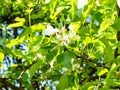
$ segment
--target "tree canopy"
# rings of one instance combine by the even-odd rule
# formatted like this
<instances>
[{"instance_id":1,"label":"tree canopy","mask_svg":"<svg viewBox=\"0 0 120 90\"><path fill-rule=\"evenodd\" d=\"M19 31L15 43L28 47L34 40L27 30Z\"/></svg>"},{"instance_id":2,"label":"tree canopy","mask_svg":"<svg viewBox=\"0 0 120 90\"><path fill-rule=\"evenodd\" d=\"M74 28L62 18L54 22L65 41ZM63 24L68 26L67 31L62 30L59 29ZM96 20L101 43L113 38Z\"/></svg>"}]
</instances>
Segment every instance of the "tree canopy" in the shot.
<instances>
[{"instance_id":1,"label":"tree canopy","mask_svg":"<svg viewBox=\"0 0 120 90\"><path fill-rule=\"evenodd\" d=\"M106 90L119 89L120 87L120 51L120 18L119 0L106 0L0 0L0 89L3 90Z\"/></svg>"}]
</instances>

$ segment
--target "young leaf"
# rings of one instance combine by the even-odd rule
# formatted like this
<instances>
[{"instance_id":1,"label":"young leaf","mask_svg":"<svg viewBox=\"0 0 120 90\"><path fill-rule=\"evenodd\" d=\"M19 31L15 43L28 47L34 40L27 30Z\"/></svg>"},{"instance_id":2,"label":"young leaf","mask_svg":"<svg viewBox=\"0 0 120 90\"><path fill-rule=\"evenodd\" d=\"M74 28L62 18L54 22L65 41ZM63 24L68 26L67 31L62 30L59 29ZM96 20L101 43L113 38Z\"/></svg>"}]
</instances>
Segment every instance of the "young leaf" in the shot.
<instances>
[{"instance_id":1,"label":"young leaf","mask_svg":"<svg viewBox=\"0 0 120 90\"><path fill-rule=\"evenodd\" d=\"M76 33L80 27L80 22L71 22L70 26L69 24L69 29L72 30L74 30Z\"/></svg>"},{"instance_id":2,"label":"young leaf","mask_svg":"<svg viewBox=\"0 0 120 90\"><path fill-rule=\"evenodd\" d=\"M109 90L111 89L107 86L103 87L98 90Z\"/></svg>"},{"instance_id":3,"label":"young leaf","mask_svg":"<svg viewBox=\"0 0 120 90\"><path fill-rule=\"evenodd\" d=\"M17 23L10 24L9 23L8 28L13 28L23 26L23 23L22 22L19 22Z\"/></svg>"},{"instance_id":4,"label":"young leaf","mask_svg":"<svg viewBox=\"0 0 120 90\"><path fill-rule=\"evenodd\" d=\"M42 64L42 60L38 61L37 63L33 64L29 70L30 75L30 79L33 77L36 71Z\"/></svg>"},{"instance_id":5,"label":"young leaf","mask_svg":"<svg viewBox=\"0 0 120 90\"><path fill-rule=\"evenodd\" d=\"M25 38L25 36L23 37L19 39L20 38L12 39L8 44L7 42L7 47L11 48L12 46L17 45L20 43L22 43Z\"/></svg>"},{"instance_id":6,"label":"young leaf","mask_svg":"<svg viewBox=\"0 0 120 90\"><path fill-rule=\"evenodd\" d=\"M61 54L57 57L57 61L61 66L68 67L66 68L70 69L72 65L71 62L72 58L74 57L74 53L69 52L65 52Z\"/></svg>"},{"instance_id":7,"label":"young leaf","mask_svg":"<svg viewBox=\"0 0 120 90\"><path fill-rule=\"evenodd\" d=\"M106 68L98 68L98 73L97 71L98 76L102 76L104 74L108 72L108 69Z\"/></svg>"},{"instance_id":8,"label":"young leaf","mask_svg":"<svg viewBox=\"0 0 120 90\"><path fill-rule=\"evenodd\" d=\"M31 26L31 31L34 32L41 31L45 29L45 26L43 24L39 23L40 24L35 24Z\"/></svg>"},{"instance_id":9,"label":"young leaf","mask_svg":"<svg viewBox=\"0 0 120 90\"><path fill-rule=\"evenodd\" d=\"M2 52L0 52L0 62L3 62L4 58L4 53Z\"/></svg>"},{"instance_id":10,"label":"young leaf","mask_svg":"<svg viewBox=\"0 0 120 90\"><path fill-rule=\"evenodd\" d=\"M104 82L106 86L112 85L111 84L110 79L111 81L112 76L114 76L116 69L117 71L118 65L117 63L113 63L110 68L110 70L107 74L107 77L106 77Z\"/></svg>"},{"instance_id":11,"label":"young leaf","mask_svg":"<svg viewBox=\"0 0 120 90\"><path fill-rule=\"evenodd\" d=\"M114 54L112 48L109 43L107 39L105 38L103 38L101 39L103 43L104 43L106 47L105 46L105 51L104 62L111 62L114 58Z\"/></svg>"},{"instance_id":12,"label":"young leaf","mask_svg":"<svg viewBox=\"0 0 120 90\"><path fill-rule=\"evenodd\" d=\"M13 23L8 25L7 28L9 28L20 27L24 25L25 19L23 18L16 17L15 21L17 21L17 23Z\"/></svg>"},{"instance_id":13,"label":"young leaf","mask_svg":"<svg viewBox=\"0 0 120 90\"><path fill-rule=\"evenodd\" d=\"M68 82L69 84L68 79L68 77L65 73L65 75L61 76L59 83L57 86L57 90L65 90L68 86Z\"/></svg>"},{"instance_id":14,"label":"young leaf","mask_svg":"<svg viewBox=\"0 0 120 90\"><path fill-rule=\"evenodd\" d=\"M57 48L53 50L48 52L47 56L46 54L46 58L49 62L50 61L57 55L58 49L59 48Z\"/></svg>"},{"instance_id":15,"label":"young leaf","mask_svg":"<svg viewBox=\"0 0 120 90\"><path fill-rule=\"evenodd\" d=\"M94 90L95 86L91 86L86 90Z\"/></svg>"},{"instance_id":16,"label":"young leaf","mask_svg":"<svg viewBox=\"0 0 120 90\"><path fill-rule=\"evenodd\" d=\"M120 41L118 41L117 45L118 49L118 53L120 53Z\"/></svg>"},{"instance_id":17,"label":"young leaf","mask_svg":"<svg viewBox=\"0 0 120 90\"><path fill-rule=\"evenodd\" d=\"M96 81L87 82L83 85L81 90L87 90L93 87L90 86L94 86L100 82L101 81L96 80Z\"/></svg>"},{"instance_id":18,"label":"young leaf","mask_svg":"<svg viewBox=\"0 0 120 90\"><path fill-rule=\"evenodd\" d=\"M111 26L118 31L120 30L120 24L119 26L120 20L120 18L118 18L113 22L115 23Z\"/></svg>"},{"instance_id":19,"label":"young leaf","mask_svg":"<svg viewBox=\"0 0 120 90\"><path fill-rule=\"evenodd\" d=\"M26 19L17 17L16 16L15 21L22 22L24 23L26 21L24 20Z\"/></svg>"},{"instance_id":20,"label":"young leaf","mask_svg":"<svg viewBox=\"0 0 120 90\"><path fill-rule=\"evenodd\" d=\"M113 22L114 21L109 18L106 18L102 23L100 26L99 34L100 33L104 31L108 28L110 27L110 26Z\"/></svg>"},{"instance_id":21,"label":"young leaf","mask_svg":"<svg viewBox=\"0 0 120 90\"><path fill-rule=\"evenodd\" d=\"M65 8L66 7L62 6L57 8L55 14L54 12L54 17L56 17L61 11L65 9Z\"/></svg>"}]
</instances>

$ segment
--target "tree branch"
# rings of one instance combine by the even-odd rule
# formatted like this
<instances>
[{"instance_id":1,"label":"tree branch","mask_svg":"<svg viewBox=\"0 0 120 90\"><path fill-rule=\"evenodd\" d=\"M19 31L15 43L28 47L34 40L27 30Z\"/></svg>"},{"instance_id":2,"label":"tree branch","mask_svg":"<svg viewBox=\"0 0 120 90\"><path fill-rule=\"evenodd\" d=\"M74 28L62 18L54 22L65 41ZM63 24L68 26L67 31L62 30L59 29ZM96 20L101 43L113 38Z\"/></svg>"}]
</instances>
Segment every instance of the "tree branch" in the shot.
<instances>
[{"instance_id":1,"label":"tree branch","mask_svg":"<svg viewBox=\"0 0 120 90\"><path fill-rule=\"evenodd\" d=\"M109 67L105 66L105 63L101 64L100 64L96 62L95 62L89 58L87 58L83 56L77 56L77 58L80 58L87 61L97 64L97 66L109 69Z\"/></svg>"},{"instance_id":2,"label":"tree branch","mask_svg":"<svg viewBox=\"0 0 120 90\"><path fill-rule=\"evenodd\" d=\"M8 87L14 90L25 90L23 88L19 87L16 86L10 83L9 83L7 78L0 78L0 82L2 82L1 85L0 89L1 88L7 88Z\"/></svg>"}]
</instances>

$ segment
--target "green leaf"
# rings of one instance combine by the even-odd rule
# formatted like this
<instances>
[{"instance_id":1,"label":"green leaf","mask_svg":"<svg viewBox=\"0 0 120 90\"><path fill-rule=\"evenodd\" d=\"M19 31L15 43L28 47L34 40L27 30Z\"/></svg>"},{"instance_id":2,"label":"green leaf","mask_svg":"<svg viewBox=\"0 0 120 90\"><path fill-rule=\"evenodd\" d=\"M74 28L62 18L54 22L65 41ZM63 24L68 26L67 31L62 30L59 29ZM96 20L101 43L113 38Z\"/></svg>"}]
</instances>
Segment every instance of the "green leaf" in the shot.
<instances>
[{"instance_id":1,"label":"green leaf","mask_svg":"<svg viewBox=\"0 0 120 90\"><path fill-rule=\"evenodd\" d=\"M111 65L110 72L114 72L115 68L116 70L117 65L118 64L114 63Z\"/></svg>"},{"instance_id":2,"label":"green leaf","mask_svg":"<svg viewBox=\"0 0 120 90\"><path fill-rule=\"evenodd\" d=\"M46 56L46 60L50 61L57 55L58 49L59 48L55 48L54 50L49 51L47 55Z\"/></svg>"},{"instance_id":3,"label":"green leaf","mask_svg":"<svg viewBox=\"0 0 120 90\"><path fill-rule=\"evenodd\" d=\"M65 9L65 6L61 6L61 7L56 8L56 12L54 13L54 17L56 17L61 11Z\"/></svg>"},{"instance_id":4,"label":"green leaf","mask_svg":"<svg viewBox=\"0 0 120 90\"><path fill-rule=\"evenodd\" d=\"M72 30L74 30L76 33L80 27L80 22L71 22L70 26L69 24L69 29Z\"/></svg>"},{"instance_id":5,"label":"green leaf","mask_svg":"<svg viewBox=\"0 0 120 90\"><path fill-rule=\"evenodd\" d=\"M57 90L65 90L68 86L68 82L69 84L68 79L68 77L65 73L65 75L61 76L59 83L57 86Z\"/></svg>"},{"instance_id":6,"label":"green leaf","mask_svg":"<svg viewBox=\"0 0 120 90\"><path fill-rule=\"evenodd\" d=\"M9 28L20 27L24 25L25 19L23 18L16 17L15 21L17 21L17 23L13 23L8 25L7 28Z\"/></svg>"},{"instance_id":7,"label":"green leaf","mask_svg":"<svg viewBox=\"0 0 120 90\"><path fill-rule=\"evenodd\" d=\"M0 62L3 62L4 58L4 53L2 52L0 52Z\"/></svg>"},{"instance_id":8,"label":"green leaf","mask_svg":"<svg viewBox=\"0 0 120 90\"><path fill-rule=\"evenodd\" d=\"M99 76L101 76L108 72L108 69L106 68L100 68L100 66L97 70L98 77Z\"/></svg>"},{"instance_id":9,"label":"green leaf","mask_svg":"<svg viewBox=\"0 0 120 90\"><path fill-rule=\"evenodd\" d=\"M118 53L120 53L120 41L118 41L117 45L118 49Z\"/></svg>"},{"instance_id":10,"label":"green leaf","mask_svg":"<svg viewBox=\"0 0 120 90\"><path fill-rule=\"evenodd\" d=\"M16 54L14 50L7 47L6 47L2 50L9 55L12 55L14 58L16 55Z\"/></svg>"},{"instance_id":11,"label":"green leaf","mask_svg":"<svg viewBox=\"0 0 120 90\"><path fill-rule=\"evenodd\" d=\"M40 53L44 54L48 54L48 51L53 47L47 46L46 47L42 47L37 51Z\"/></svg>"},{"instance_id":12,"label":"green leaf","mask_svg":"<svg viewBox=\"0 0 120 90\"><path fill-rule=\"evenodd\" d=\"M103 14L98 11L97 13L95 10L92 16L94 16L94 17L100 24L102 22L102 18Z\"/></svg>"},{"instance_id":13,"label":"green leaf","mask_svg":"<svg viewBox=\"0 0 120 90\"><path fill-rule=\"evenodd\" d=\"M118 31L120 31L120 27L119 22L120 24L120 18L117 18L112 26L112 27Z\"/></svg>"},{"instance_id":14,"label":"green leaf","mask_svg":"<svg viewBox=\"0 0 120 90\"><path fill-rule=\"evenodd\" d=\"M0 4L1 4L5 3L5 0L0 0Z\"/></svg>"},{"instance_id":15,"label":"green leaf","mask_svg":"<svg viewBox=\"0 0 120 90\"><path fill-rule=\"evenodd\" d=\"M86 37L83 41L82 43L85 45L89 44L92 40L90 37Z\"/></svg>"},{"instance_id":16,"label":"green leaf","mask_svg":"<svg viewBox=\"0 0 120 90\"><path fill-rule=\"evenodd\" d=\"M30 27L32 32L35 32L45 30L45 26L41 23L37 24L35 24Z\"/></svg>"},{"instance_id":17,"label":"green leaf","mask_svg":"<svg viewBox=\"0 0 120 90\"><path fill-rule=\"evenodd\" d=\"M79 33L81 36L85 36L89 35L89 29L87 27L83 26L82 26L79 31Z\"/></svg>"},{"instance_id":18,"label":"green leaf","mask_svg":"<svg viewBox=\"0 0 120 90\"><path fill-rule=\"evenodd\" d=\"M111 84L111 80L115 73L115 72L118 68L118 63L113 63L110 68L110 70L107 74L107 77L106 77L104 82L106 86L112 85Z\"/></svg>"},{"instance_id":19,"label":"green leaf","mask_svg":"<svg viewBox=\"0 0 120 90\"><path fill-rule=\"evenodd\" d=\"M94 68L94 67L98 66L96 64L92 62L88 62L88 65Z\"/></svg>"},{"instance_id":20,"label":"green leaf","mask_svg":"<svg viewBox=\"0 0 120 90\"><path fill-rule=\"evenodd\" d=\"M33 77L36 71L42 64L42 60L39 60L37 63L33 64L29 70L30 75L30 79Z\"/></svg>"},{"instance_id":21,"label":"green leaf","mask_svg":"<svg viewBox=\"0 0 120 90\"><path fill-rule=\"evenodd\" d=\"M53 19L53 15L55 11L55 9L57 5L57 0L52 1L52 0L50 2L50 18Z\"/></svg>"},{"instance_id":22,"label":"green leaf","mask_svg":"<svg viewBox=\"0 0 120 90\"><path fill-rule=\"evenodd\" d=\"M26 21L24 20L26 19L17 17L16 16L15 21L22 22L24 23Z\"/></svg>"},{"instance_id":23,"label":"green leaf","mask_svg":"<svg viewBox=\"0 0 120 90\"><path fill-rule=\"evenodd\" d=\"M107 39L105 37L101 39L102 41L105 45L106 46L104 50L105 53L104 58L104 62L111 62L114 58L114 54L112 48L109 43Z\"/></svg>"},{"instance_id":24,"label":"green leaf","mask_svg":"<svg viewBox=\"0 0 120 90\"><path fill-rule=\"evenodd\" d=\"M72 0L71 3L71 10L72 20L73 20L76 14L76 4L75 0Z\"/></svg>"},{"instance_id":25,"label":"green leaf","mask_svg":"<svg viewBox=\"0 0 120 90\"><path fill-rule=\"evenodd\" d=\"M86 19L90 13L94 5L95 1L96 0L92 0L92 1L93 2L86 6L88 7L86 11L85 9L85 13L84 11L83 13L82 23L84 24Z\"/></svg>"},{"instance_id":26,"label":"green leaf","mask_svg":"<svg viewBox=\"0 0 120 90\"><path fill-rule=\"evenodd\" d=\"M119 56L115 59L114 63L115 61L116 63L120 61L120 56Z\"/></svg>"},{"instance_id":27,"label":"green leaf","mask_svg":"<svg viewBox=\"0 0 120 90\"><path fill-rule=\"evenodd\" d=\"M106 86L107 87L103 87L98 90L112 90L110 88Z\"/></svg>"},{"instance_id":28,"label":"green leaf","mask_svg":"<svg viewBox=\"0 0 120 90\"><path fill-rule=\"evenodd\" d=\"M23 23L22 22L18 22L18 23L9 24L7 28L12 28L19 27L23 26Z\"/></svg>"},{"instance_id":29,"label":"green leaf","mask_svg":"<svg viewBox=\"0 0 120 90\"><path fill-rule=\"evenodd\" d=\"M105 18L107 19L103 20L102 24L101 22L99 33L101 33L106 30L106 29L110 27L110 26L113 22L113 20L109 18Z\"/></svg>"},{"instance_id":30,"label":"green leaf","mask_svg":"<svg viewBox=\"0 0 120 90\"><path fill-rule=\"evenodd\" d=\"M95 43L97 40L92 39L94 38L86 37L83 41L82 43L85 45L89 44L90 43Z\"/></svg>"},{"instance_id":31,"label":"green leaf","mask_svg":"<svg viewBox=\"0 0 120 90\"><path fill-rule=\"evenodd\" d=\"M25 38L25 36L21 37L20 39L18 38L10 40L10 41L11 42L7 43L7 47L11 48L11 47L19 44L22 43Z\"/></svg>"},{"instance_id":32,"label":"green leaf","mask_svg":"<svg viewBox=\"0 0 120 90\"><path fill-rule=\"evenodd\" d=\"M63 54L58 55L57 60L58 64L60 64L60 65L69 69L70 69L72 65L71 61L74 56L74 53L70 52L66 51L68 52L61 53Z\"/></svg>"},{"instance_id":33,"label":"green leaf","mask_svg":"<svg viewBox=\"0 0 120 90\"><path fill-rule=\"evenodd\" d=\"M101 81L96 80L96 81L87 82L83 85L81 90L87 90L93 87L90 86L94 86L100 82Z\"/></svg>"},{"instance_id":34,"label":"green leaf","mask_svg":"<svg viewBox=\"0 0 120 90\"><path fill-rule=\"evenodd\" d=\"M86 90L94 90L95 86L91 86Z\"/></svg>"},{"instance_id":35,"label":"green leaf","mask_svg":"<svg viewBox=\"0 0 120 90\"><path fill-rule=\"evenodd\" d=\"M1 23L0 25L0 29L4 28L3 27Z\"/></svg>"},{"instance_id":36,"label":"green leaf","mask_svg":"<svg viewBox=\"0 0 120 90\"><path fill-rule=\"evenodd\" d=\"M17 49L16 51L15 49L15 55L19 58L24 58L24 55L21 50Z\"/></svg>"},{"instance_id":37,"label":"green leaf","mask_svg":"<svg viewBox=\"0 0 120 90\"><path fill-rule=\"evenodd\" d=\"M5 40L1 37L0 38L0 45L4 45Z\"/></svg>"}]
</instances>

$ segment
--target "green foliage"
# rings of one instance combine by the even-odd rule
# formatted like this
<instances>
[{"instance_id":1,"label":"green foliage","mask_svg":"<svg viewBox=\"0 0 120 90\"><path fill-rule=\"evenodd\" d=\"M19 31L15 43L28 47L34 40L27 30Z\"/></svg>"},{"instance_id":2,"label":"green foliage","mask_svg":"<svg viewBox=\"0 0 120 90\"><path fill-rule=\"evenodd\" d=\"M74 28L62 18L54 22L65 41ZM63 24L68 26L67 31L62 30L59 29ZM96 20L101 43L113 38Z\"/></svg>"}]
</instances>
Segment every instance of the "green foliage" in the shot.
<instances>
[{"instance_id":1,"label":"green foliage","mask_svg":"<svg viewBox=\"0 0 120 90\"><path fill-rule=\"evenodd\" d=\"M116 36L117 33L120 29L120 19L117 13L118 13L115 0L0 0L0 88L5 89L11 88L13 90L21 90L25 89L36 90L43 88L46 90L54 90L53 87L57 90L103 90L120 89L120 62L120 41L116 41L118 40ZM115 56L117 52L117 57Z\"/></svg>"},{"instance_id":2,"label":"green foliage","mask_svg":"<svg viewBox=\"0 0 120 90\"><path fill-rule=\"evenodd\" d=\"M3 62L4 58L4 53L2 52L0 52L0 62Z\"/></svg>"},{"instance_id":3,"label":"green foliage","mask_svg":"<svg viewBox=\"0 0 120 90\"><path fill-rule=\"evenodd\" d=\"M68 77L67 75L63 75L60 79L59 84L57 86L57 90L65 90L68 86L69 83L68 80L69 82ZM61 88L61 86L62 86L62 87Z\"/></svg>"},{"instance_id":4,"label":"green foliage","mask_svg":"<svg viewBox=\"0 0 120 90\"><path fill-rule=\"evenodd\" d=\"M38 61L36 64L32 65L30 69L29 70L30 76L30 80L32 78L38 68L42 65L42 61Z\"/></svg>"},{"instance_id":5,"label":"green foliage","mask_svg":"<svg viewBox=\"0 0 120 90\"><path fill-rule=\"evenodd\" d=\"M60 65L69 69L72 67L72 58L74 58L74 53L68 52L63 52L65 53L61 53L59 56L58 54L57 61Z\"/></svg>"},{"instance_id":6,"label":"green foliage","mask_svg":"<svg viewBox=\"0 0 120 90\"><path fill-rule=\"evenodd\" d=\"M120 25L119 27L120 19L120 18L117 18L112 26L114 28L116 28L114 29L119 31Z\"/></svg>"},{"instance_id":7,"label":"green foliage","mask_svg":"<svg viewBox=\"0 0 120 90\"><path fill-rule=\"evenodd\" d=\"M109 69L105 68L98 67L97 71L98 70L97 72L98 76L102 76L104 74L108 72L108 70Z\"/></svg>"}]
</instances>

